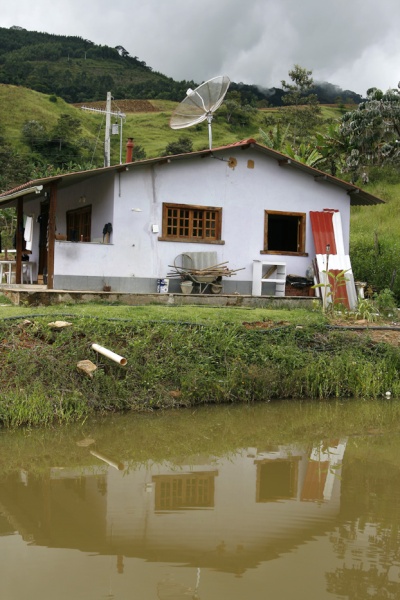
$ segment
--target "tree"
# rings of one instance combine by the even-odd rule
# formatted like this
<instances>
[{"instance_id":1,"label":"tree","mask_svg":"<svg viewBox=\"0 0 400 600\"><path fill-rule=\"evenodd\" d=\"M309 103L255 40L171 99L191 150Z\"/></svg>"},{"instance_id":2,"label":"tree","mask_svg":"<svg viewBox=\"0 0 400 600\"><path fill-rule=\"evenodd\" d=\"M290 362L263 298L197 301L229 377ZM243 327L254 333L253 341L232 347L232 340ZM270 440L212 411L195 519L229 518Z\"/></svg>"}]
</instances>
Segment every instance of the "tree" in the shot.
<instances>
[{"instance_id":1,"label":"tree","mask_svg":"<svg viewBox=\"0 0 400 600\"><path fill-rule=\"evenodd\" d=\"M291 144L287 144L285 148L284 153L291 158L308 166L314 167L322 161L323 156L313 145L301 143L296 149L289 145Z\"/></svg>"},{"instance_id":2,"label":"tree","mask_svg":"<svg viewBox=\"0 0 400 600\"><path fill-rule=\"evenodd\" d=\"M121 45L119 45L114 48L118 51L118 52L120 56L126 58L124 57L129 57L129 52Z\"/></svg>"},{"instance_id":3,"label":"tree","mask_svg":"<svg viewBox=\"0 0 400 600\"><path fill-rule=\"evenodd\" d=\"M234 127L238 126L243 127L249 125L253 116L257 113L257 109L249 104L242 104L241 93L236 91L230 93L226 100L224 102L218 114L221 117L225 117L227 123Z\"/></svg>"},{"instance_id":4,"label":"tree","mask_svg":"<svg viewBox=\"0 0 400 600\"><path fill-rule=\"evenodd\" d=\"M53 168L70 170L71 165L84 163L88 160L90 147L88 140L81 136L82 130L81 123L79 119L67 113L62 113L54 126L49 132L43 122L32 120L26 121L22 128L22 134L25 141L36 154L36 162L42 162L51 163ZM40 168L44 168L41 164Z\"/></svg>"},{"instance_id":5,"label":"tree","mask_svg":"<svg viewBox=\"0 0 400 600\"><path fill-rule=\"evenodd\" d=\"M265 131L260 128L259 131L263 143L270 148L278 151L283 152L286 146L286 142L289 132L289 124L282 131L279 121L277 124L272 126L268 131Z\"/></svg>"},{"instance_id":6,"label":"tree","mask_svg":"<svg viewBox=\"0 0 400 600\"><path fill-rule=\"evenodd\" d=\"M0 224L1 242L2 248L8 249L12 247L12 242L16 227L17 218L16 215L16 208L4 208L0 210Z\"/></svg>"},{"instance_id":7,"label":"tree","mask_svg":"<svg viewBox=\"0 0 400 600\"><path fill-rule=\"evenodd\" d=\"M30 175L32 164L31 157L25 157L20 153L16 153L10 144L8 144L0 135L0 191L3 192L20 185L31 178Z\"/></svg>"},{"instance_id":8,"label":"tree","mask_svg":"<svg viewBox=\"0 0 400 600\"><path fill-rule=\"evenodd\" d=\"M345 167L345 161L347 149L347 143L346 138L342 135L339 124L329 124L329 125L325 133L316 133L316 147L322 156L321 165L325 170L328 169L332 175L336 176L337 172L343 171Z\"/></svg>"},{"instance_id":9,"label":"tree","mask_svg":"<svg viewBox=\"0 0 400 600\"><path fill-rule=\"evenodd\" d=\"M145 149L139 144L134 146L132 156L134 160L141 160L145 159L147 155Z\"/></svg>"},{"instance_id":10,"label":"tree","mask_svg":"<svg viewBox=\"0 0 400 600\"><path fill-rule=\"evenodd\" d=\"M6 142L0 133L0 192L4 192L17 186L23 183L31 178L31 166L30 157L26 158L19 153L15 152L11 145ZM16 212L14 208L2 208L0 211L0 225L1 243L3 248L12 248L12 242L15 230L16 216Z\"/></svg>"},{"instance_id":11,"label":"tree","mask_svg":"<svg viewBox=\"0 0 400 600\"><path fill-rule=\"evenodd\" d=\"M367 91L367 99L359 105L356 110L348 112L342 117L340 129L341 135L347 140L348 150L346 155L347 171L353 172L353 179L358 177L366 167L400 163L400 83L397 89L390 89L385 93L376 88L372 88Z\"/></svg>"},{"instance_id":12,"label":"tree","mask_svg":"<svg viewBox=\"0 0 400 600\"><path fill-rule=\"evenodd\" d=\"M166 146L165 151L165 155L171 155L180 154L193 151L193 144L191 139L186 136L180 136L177 141L171 142Z\"/></svg>"},{"instance_id":13,"label":"tree","mask_svg":"<svg viewBox=\"0 0 400 600\"><path fill-rule=\"evenodd\" d=\"M51 133L52 139L58 143L61 151L62 144L73 144L77 139L81 133L82 127L80 120L77 118L65 113L60 115L56 125L53 129Z\"/></svg>"},{"instance_id":14,"label":"tree","mask_svg":"<svg viewBox=\"0 0 400 600\"><path fill-rule=\"evenodd\" d=\"M45 124L40 121L34 120L30 120L24 122L22 129L22 135L25 141L30 147L33 150L43 148L47 140L47 132Z\"/></svg>"},{"instance_id":15,"label":"tree","mask_svg":"<svg viewBox=\"0 0 400 600\"><path fill-rule=\"evenodd\" d=\"M317 96L311 92L314 83L312 77L312 71L306 69L296 64L289 73L292 83L288 83L284 80L281 81L282 87L285 93L283 101L288 107L285 111L286 120L291 126L293 137L293 143L303 142L307 140L313 132L320 119L320 108Z\"/></svg>"}]
</instances>

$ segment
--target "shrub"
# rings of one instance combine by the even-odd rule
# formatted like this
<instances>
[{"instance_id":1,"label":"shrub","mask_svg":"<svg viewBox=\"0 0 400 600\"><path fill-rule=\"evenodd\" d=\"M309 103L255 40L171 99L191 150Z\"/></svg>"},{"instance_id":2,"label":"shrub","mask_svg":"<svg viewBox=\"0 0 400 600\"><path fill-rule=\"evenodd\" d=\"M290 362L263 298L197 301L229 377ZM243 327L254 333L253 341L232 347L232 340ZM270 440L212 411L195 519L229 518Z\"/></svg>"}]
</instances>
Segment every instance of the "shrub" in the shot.
<instances>
[{"instance_id":1,"label":"shrub","mask_svg":"<svg viewBox=\"0 0 400 600\"><path fill-rule=\"evenodd\" d=\"M375 305L381 316L388 317L393 316L396 311L397 313L397 305L394 294L390 289L386 288L381 291L380 293L374 294L373 299Z\"/></svg>"}]
</instances>

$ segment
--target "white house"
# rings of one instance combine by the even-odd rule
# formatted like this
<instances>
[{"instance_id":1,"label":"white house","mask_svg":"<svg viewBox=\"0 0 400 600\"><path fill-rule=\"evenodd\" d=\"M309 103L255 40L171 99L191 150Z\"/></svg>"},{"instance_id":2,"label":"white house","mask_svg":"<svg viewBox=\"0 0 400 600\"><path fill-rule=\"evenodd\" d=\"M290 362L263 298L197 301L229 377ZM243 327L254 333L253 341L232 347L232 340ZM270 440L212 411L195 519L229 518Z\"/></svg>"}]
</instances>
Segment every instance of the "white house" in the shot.
<instances>
[{"instance_id":1,"label":"white house","mask_svg":"<svg viewBox=\"0 0 400 600\"><path fill-rule=\"evenodd\" d=\"M104 286L110 286L113 292L155 293L158 279L165 278L178 255L185 254L213 262L227 263L230 270L240 269L233 276L222 280L223 293L255 294L284 294L281 282L288 273L303 277L317 255L324 254L326 245L330 245L330 254L349 254L350 205L378 205L382 200L349 183L295 161L250 139L231 145L178 155L131 162L131 154L127 156L127 164L57 176L31 181L0 196L0 207L17 206L18 226L16 236L16 283L21 283L23 248L30 248L29 262L33 269L33 281L43 279L49 289L101 291ZM170 292L180 291L178 279L170 281Z\"/></svg>"}]
</instances>

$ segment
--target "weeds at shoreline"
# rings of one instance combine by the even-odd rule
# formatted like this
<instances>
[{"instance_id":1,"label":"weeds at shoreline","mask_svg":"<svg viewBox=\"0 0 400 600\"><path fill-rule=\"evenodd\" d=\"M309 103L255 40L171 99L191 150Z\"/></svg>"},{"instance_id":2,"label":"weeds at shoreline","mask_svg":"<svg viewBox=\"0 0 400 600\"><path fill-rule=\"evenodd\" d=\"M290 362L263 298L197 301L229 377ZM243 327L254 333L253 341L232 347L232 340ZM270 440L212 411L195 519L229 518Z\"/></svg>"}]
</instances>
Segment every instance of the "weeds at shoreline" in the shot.
<instances>
[{"instance_id":1,"label":"weeds at shoreline","mask_svg":"<svg viewBox=\"0 0 400 600\"><path fill-rule=\"evenodd\" d=\"M266 402L277 399L382 398L390 390L392 398L400 397L400 385L397 374L400 367L400 349L384 344L378 344L349 332L330 331L321 325L298 328L286 325L261 332L232 324L201 325L123 321L116 322L99 319L70 319L74 326L58 331L50 330L47 319L41 317L27 323L15 321L0 323L0 374L2 390L0 405L0 421L5 427L32 426L81 421L91 415L133 410L140 411L207 404ZM127 367L121 367L92 351L90 347L93 341L127 358ZM92 380L76 371L77 361L91 359L98 367Z\"/></svg>"}]
</instances>

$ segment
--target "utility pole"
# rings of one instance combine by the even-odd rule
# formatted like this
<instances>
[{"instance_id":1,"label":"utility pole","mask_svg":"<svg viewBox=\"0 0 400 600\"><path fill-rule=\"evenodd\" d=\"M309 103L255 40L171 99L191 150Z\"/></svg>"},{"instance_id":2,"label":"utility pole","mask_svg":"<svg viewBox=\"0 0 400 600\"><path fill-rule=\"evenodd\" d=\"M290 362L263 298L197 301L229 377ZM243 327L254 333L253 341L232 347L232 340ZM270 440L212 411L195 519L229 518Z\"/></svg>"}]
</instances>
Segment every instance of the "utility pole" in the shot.
<instances>
[{"instance_id":1,"label":"utility pole","mask_svg":"<svg viewBox=\"0 0 400 600\"><path fill-rule=\"evenodd\" d=\"M110 139L111 117L111 92L107 92L106 109L106 122L105 133L104 156L104 166L106 167L110 166Z\"/></svg>"},{"instance_id":2,"label":"utility pole","mask_svg":"<svg viewBox=\"0 0 400 600\"><path fill-rule=\"evenodd\" d=\"M106 115L105 137L104 148L104 166L106 167L110 166L110 142L111 120L111 116L117 116L120 120L120 164L122 164L122 122L126 117L125 113L111 111L111 98L112 100L111 92L107 92L106 110L82 106L81 109L93 112L101 113Z\"/></svg>"}]
</instances>

